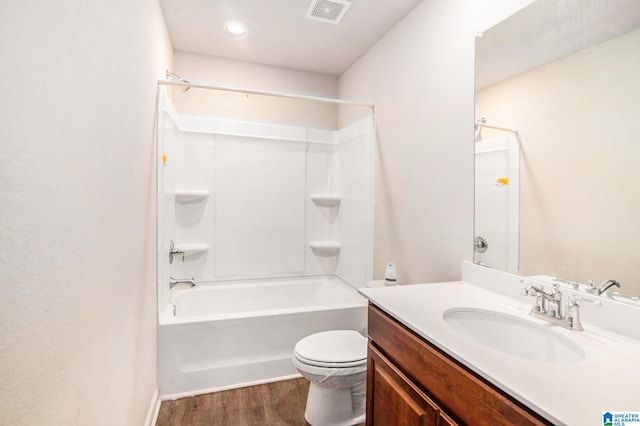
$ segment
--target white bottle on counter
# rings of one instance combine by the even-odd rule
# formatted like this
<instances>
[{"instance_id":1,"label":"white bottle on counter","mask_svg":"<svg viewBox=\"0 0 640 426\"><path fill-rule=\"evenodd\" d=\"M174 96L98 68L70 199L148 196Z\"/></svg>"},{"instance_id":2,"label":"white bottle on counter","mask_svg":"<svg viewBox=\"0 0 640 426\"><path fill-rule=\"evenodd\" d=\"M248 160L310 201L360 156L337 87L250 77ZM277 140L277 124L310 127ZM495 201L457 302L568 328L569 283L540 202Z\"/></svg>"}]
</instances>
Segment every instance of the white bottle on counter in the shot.
<instances>
[{"instance_id":1,"label":"white bottle on counter","mask_svg":"<svg viewBox=\"0 0 640 426\"><path fill-rule=\"evenodd\" d=\"M397 285L397 273L396 268L394 263L388 263L386 267L385 274L385 281L384 285L387 286L393 286Z\"/></svg>"},{"instance_id":2,"label":"white bottle on counter","mask_svg":"<svg viewBox=\"0 0 640 426\"><path fill-rule=\"evenodd\" d=\"M394 263L388 263L385 270L385 275L384 279L380 280L376 280L367 282L365 286L368 288L388 286L393 286L397 285L397 272Z\"/></svg>"}]
</instances>

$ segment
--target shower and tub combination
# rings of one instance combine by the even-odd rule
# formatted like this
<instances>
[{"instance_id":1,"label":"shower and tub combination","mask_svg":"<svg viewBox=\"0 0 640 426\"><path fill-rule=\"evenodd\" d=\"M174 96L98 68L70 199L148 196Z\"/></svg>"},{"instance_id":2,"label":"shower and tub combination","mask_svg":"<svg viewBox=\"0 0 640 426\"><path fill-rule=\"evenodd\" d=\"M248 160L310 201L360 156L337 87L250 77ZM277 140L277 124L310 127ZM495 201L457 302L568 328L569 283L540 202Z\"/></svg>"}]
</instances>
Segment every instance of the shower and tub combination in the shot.
<instances>
[{"instance_id":1,"label":"shower and tub combination","mask_svg":"<svg viewBox=\"0 0 640 426\"><path fill-rule=\"evenodd\" d=\"M340 129L324 129L307 126L179 112L168 98L166 88L160 86L158 100L158 236L158 377L161 396L167 399L300 376L291 361L295 344L306 336L327 330L352 329L366 336L366 300L356 291L373 277L373 211L375 136L372 110ZM176 91L172 97L184 95Z\"/></svg>"}]
</instances>

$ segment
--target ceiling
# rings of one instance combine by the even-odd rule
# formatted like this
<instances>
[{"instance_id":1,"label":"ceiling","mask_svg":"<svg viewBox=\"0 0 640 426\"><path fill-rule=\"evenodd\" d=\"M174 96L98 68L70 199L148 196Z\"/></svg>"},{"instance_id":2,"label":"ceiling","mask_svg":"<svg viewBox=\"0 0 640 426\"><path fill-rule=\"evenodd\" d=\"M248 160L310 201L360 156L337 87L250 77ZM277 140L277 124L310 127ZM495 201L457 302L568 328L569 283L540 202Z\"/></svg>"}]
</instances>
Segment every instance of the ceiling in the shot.
<instances>
[{"instance_id":1,"label":"ceiling","mask_svg":"<svg viewBox=\"0 0 640 426\"><path fill-rule=\"evenodd\" d=\"M351 5L340 22L336 24L304 18L312 0L160 0L171 40L176 51L187 52L334 75L340 75L363 54L396 23L422 0L352 0ZM242 22L250 28L247 34L236 38L225 31L225 24L231 21Z\"/></svg>"}]
</instances>

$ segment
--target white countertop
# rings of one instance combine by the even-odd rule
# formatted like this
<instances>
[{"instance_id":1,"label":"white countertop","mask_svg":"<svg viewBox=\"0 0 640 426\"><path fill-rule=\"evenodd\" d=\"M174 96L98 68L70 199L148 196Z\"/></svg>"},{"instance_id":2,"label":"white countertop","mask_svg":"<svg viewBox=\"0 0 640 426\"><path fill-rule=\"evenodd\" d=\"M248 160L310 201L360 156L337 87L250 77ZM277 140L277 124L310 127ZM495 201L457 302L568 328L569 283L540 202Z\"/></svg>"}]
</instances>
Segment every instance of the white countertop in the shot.
<instances>
[{"instance_id":1,"label":"white countertop","mask_svg":"<svg viewBox=\"0 0 640 426\"><path fill-rule=\"evenodd\" d=\"M374 304L467 367L553 423L579 426L602 425L602 414L606 411L640 411L640 342L593 326L583 321L584 331L571 331L532 317L528 313L532 305L465 282L421 284L360 289L360 292ZM570 339L584 349L586 355L584 360L578 362L558 364L527 359L505 353L483 345L452 329L443 319L443 313L450 308L468 307L491 310L514 316L548 327L554 332Z\"/></svg>"}]
</instances>

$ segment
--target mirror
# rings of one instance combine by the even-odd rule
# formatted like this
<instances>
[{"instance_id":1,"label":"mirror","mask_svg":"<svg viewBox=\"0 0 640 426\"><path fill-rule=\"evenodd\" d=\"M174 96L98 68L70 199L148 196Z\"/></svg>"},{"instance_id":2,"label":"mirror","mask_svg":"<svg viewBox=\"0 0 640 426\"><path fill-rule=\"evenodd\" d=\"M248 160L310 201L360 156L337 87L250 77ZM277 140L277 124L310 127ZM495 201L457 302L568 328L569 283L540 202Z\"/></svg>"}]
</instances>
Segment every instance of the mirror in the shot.
<instances>
[{"instance_id":1,"label":"mirror","mask_svg":"<svg viewBox=\"0 0 640 426\"><path fill-rule=\"evenodd\" d=\"M636 0L538 0L478 36L476 43L476 240L475 263L528 276L549 276L580 283L595 281L597 285L611 278L623 285L615 290L626 295L640 296L640 262L636 244L640 239L640 55L640 2Z\"/></svg>"}]
</instances>

